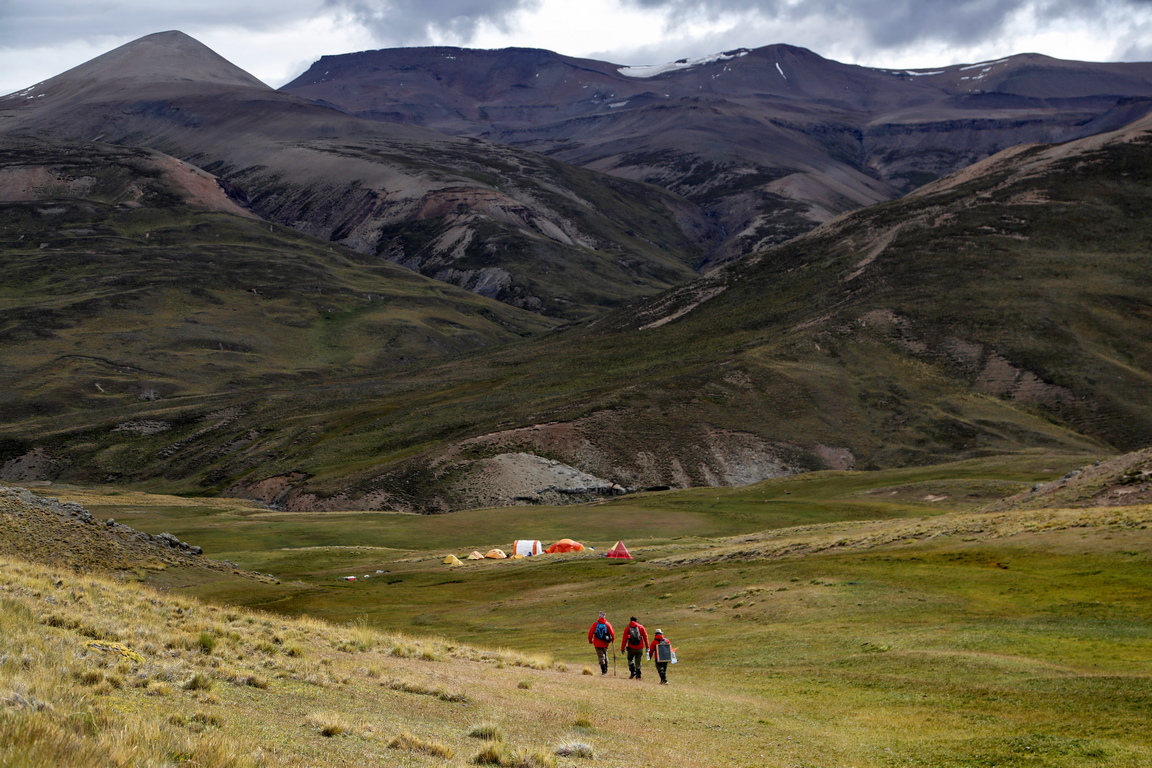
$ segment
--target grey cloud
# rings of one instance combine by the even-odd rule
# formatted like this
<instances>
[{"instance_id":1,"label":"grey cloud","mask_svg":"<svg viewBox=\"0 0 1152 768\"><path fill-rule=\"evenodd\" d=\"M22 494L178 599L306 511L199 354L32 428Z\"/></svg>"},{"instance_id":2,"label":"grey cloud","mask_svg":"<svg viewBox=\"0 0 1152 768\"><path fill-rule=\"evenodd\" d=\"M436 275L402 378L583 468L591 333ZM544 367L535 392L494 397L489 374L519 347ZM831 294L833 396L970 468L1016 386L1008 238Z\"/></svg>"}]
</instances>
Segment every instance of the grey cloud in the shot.
<instances>
[{"instance_id":1,"label":"grey cloud","mask_svg":"<svg viewBox=\"0 0 1152 768\"><path fill-rule=\"evenodd\" d=\"M391 45L410 45L428 42L434 30L447 33L465 44L472 39L481 23L488 22L502 29L506 29L506 19L518 10L535 8L538 0L325 0L325 7L347 14L352 20L368 29L379 43Z\"/></svg>"},{"instance_id":2,"label":"grey cloud","mask_svg":"<svg viewBox=\"0 0 1152 768\"><path fill-rule=\"evenodd\" d=\"M152 0L119 0L97 3L74 0L0 0L0 49L41 47L78 40L98 42L111 38L129 39L175 28L193 35L198 30L228 27L260 31L273 28L284 22L311 16L317 10L318 0L202 0L198 2L156 2Z\"/></svg>"},{"instance_id":3,"label":"grey cloud","mask_svg":"<svg viewBox=\"0 0 1152 768\"><path fill-rule=\"evenodd\" d=\"M157 2L153 0L115 0L111 2L84 2L76 0L0 0L0 48L23 48L49 46L67 41L141 37L174 28L186 32L230 26L255 31L270 29L283 22L311 16L317 8L317 0L201 0L197 2Z\"/></svg>"},{"instance_id":4,"label":"grey cloud","mask_svg":"<svg viewBox=\"0 0 1152 768\"><path fill-rule=\"evenodd\" d=\"M1152 0L803 0L797 3L780 0L623 0L629 4L642 8L663 10L681 18L725 12L750 14L786 25L821 19L829 25L829 38L839 30L862 37L875 47L894 48L918 41L933 40L951 44L973 43L989 38L1002 30L1006 21L1021 9L1032 12L1040 23L1079 19L1092 20L1108 9L1119 10L1150 7Z\"/></svg>"}]
</instances>

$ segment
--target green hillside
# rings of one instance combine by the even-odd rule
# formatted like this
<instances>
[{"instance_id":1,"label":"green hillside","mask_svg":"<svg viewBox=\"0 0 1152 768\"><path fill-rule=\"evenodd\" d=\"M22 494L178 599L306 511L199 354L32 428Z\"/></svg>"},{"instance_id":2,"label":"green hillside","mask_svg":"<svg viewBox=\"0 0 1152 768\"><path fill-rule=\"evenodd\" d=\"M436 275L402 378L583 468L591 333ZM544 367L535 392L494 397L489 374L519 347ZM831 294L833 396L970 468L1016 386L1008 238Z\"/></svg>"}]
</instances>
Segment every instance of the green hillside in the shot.
<instances>
[{"instance_id":1,"label":"green hillside","mask_svg":"<svg viewBox=\"0 0 1152 768\"><path fill-rule=\"evenodd\" d=\"M364 508L442 511L484 504L481 489L491 481L489 458L505 454L534 453L631 488L739 483L797 470L905 466L1037 449L1097 453L1139 447L1152 442L1152 311L1145 288L1152 280L1146 251L1152 148L1139 126L1110 138L1017 151L905 199L863 210L629 310L525 342L406 367L281 388L243 379L213 400L140 403L114 417L37 416L4 428L9 439L21 441L1 459L23 455L38 446L57 459L55 478L77 482L123 481L184 492L240 494L299 509ZM162 434L115 431L130 420L159 420L171 426ZM236 408L237 417L213 429L223 408Z\"/></svg>"},{"instance_id":2,"label":"green hillside","mask_svg":"<svg viewBox=\"0 0 1152 768\"><path fill-rule=\"evenodd\" d=\"M0 201L0 354L6 362L0 374L0 413L17 422L31 414L94 414L143 402L199 397L251 386L290 387L294 383L393 368L429 358L498 344L549 328L549 321L420 276L395 265L243 215L243 210L212 210L230 203L209 177L219 199L201 200L164 163L178 165L158 153L100 145L7 141L0 145L0 168L11 178L29 179L24 192ZM87 179L79 190L60 179Z\"/></svg>"}]
</instances>

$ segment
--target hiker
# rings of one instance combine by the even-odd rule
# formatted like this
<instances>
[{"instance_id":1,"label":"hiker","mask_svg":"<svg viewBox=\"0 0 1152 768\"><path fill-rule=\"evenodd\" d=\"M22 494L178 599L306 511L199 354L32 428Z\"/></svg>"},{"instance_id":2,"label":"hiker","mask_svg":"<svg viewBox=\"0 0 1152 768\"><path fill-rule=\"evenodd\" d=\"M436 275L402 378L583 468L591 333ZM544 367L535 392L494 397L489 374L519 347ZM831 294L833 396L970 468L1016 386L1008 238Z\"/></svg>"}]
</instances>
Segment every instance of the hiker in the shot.
<instances>
[{"instance_id":1,"label":"hiker","mask_svg":"<svg viewBox=\"0 0 1152 768\"><path fill-rule=\"evenodd\" d=\"M655 660L655 666L660 678L660 684L664 685L668 683L666 674L668 665L674 656L674 652L670 644L661 629L656 629L654 637L648 651L648 657ZM661 646L667 646L663 650ZM661 662L661 658L667 659Z\"/></svg>"},{"instance_id":2,"label":"hiker","mask_svg":"<svg viewBox=\"0 0 1152 768\"><path fill-rule=\"evenodd\" d=\"M588 634L588 641L595 647L602 674L607 676L608 662L608 650L615 638L614 628L606 619L606 612L600 610L597 621L590 627Z\"/></svg>"},{"instance_id":3,"label":"hiker","mask_svg":"<svg viewBox=\"0 0 1152 768\"><path fill-rule=\"evenodd\" d=\"M636 617L632 616L623 636L621 647L621 653L626 653L630 672L630 679L641 680L641 665L644 654L649 645L649 639L645 627L638 622Z\"/></svg>"}]
</instances>

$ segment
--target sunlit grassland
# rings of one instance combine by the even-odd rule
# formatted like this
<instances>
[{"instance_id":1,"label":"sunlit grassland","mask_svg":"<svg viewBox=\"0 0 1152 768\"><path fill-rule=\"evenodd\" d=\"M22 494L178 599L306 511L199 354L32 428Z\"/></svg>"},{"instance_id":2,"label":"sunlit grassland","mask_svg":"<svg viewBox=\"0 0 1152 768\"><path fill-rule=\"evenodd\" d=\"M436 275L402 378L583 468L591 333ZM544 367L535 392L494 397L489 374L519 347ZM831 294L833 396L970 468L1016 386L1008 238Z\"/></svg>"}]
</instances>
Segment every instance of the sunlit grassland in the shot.
<instances>
[{"instance_id":1,"label":"sunlit grassland","mask_svg":"<svg viewBox=\"0 0 1152 768\"><path fill-rule=\"evenodd\" d=\"M319 616L335 625L308 624L331 650L310 646L303 657L326 686L266 676L268 689L218 684L210 691L225 726L206 730L224 737L237 721L259 740L316 763L372 754L401 730L454 749L454 758L400 755L387 764L464 765L480 750L464 733L478 722L497 723L517 744L535 748L563 738L587 741L608 764L740 766L1152 766L1152 739L1146 726L1152 711L1152 511L1150 507L975 513L993 499L1060 475L1082 458L1038 455L871 473L819 473L744 487L640 495L577 507L489 509L438 516L355 513L296 515L266 512L246 502L57 488L52 493L146 530L171 530L196 543L216 542L210 553L280 577L280 585L186 578L172 569L151 576L159 585L212 600L281 614L260 620L287 645L298 645L296 617ZM670 634L680 658L665 688L648 666L642 683L580 674L595 661L584 634L599 609L620 626L632 615ZM443 554L562 534L589 541L599 552L444 566ZM614 564L598 555L618 537L626 540L638 560ZM468 648L504 648L506 663L468 661L483 653L443 651L458 644ZM431 660L392 661L392 647L428 648ZM467 707L403 690L421 688L469 697ZM385 707L365 703L389 679L396 702ZM332 721L348 730L340 742L309 735ZM191 717L207 706L190 693L172 692ZM546 655L560 665L538 671L512 662Z\"/></svg>"}]
</instances>

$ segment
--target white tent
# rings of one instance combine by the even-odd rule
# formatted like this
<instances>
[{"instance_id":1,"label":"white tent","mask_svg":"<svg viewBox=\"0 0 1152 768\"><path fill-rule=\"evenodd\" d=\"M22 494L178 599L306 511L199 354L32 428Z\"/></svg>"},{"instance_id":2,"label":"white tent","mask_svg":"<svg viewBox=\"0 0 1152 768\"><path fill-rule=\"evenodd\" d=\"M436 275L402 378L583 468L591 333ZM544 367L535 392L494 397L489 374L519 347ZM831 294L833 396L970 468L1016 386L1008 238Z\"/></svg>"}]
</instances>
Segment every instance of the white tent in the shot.
<instances>
[{"instance_id":1,"label":"white tent","mask_svg":"<svg viewBox=\"0 0 1152 768\"><path fill-rule=\"evenodd\" d=\"M543 550L540 540L518 540L513 543L513 550L514 554L526 556L525 557L542 554Z\"/></svg>"}]
</instances>

